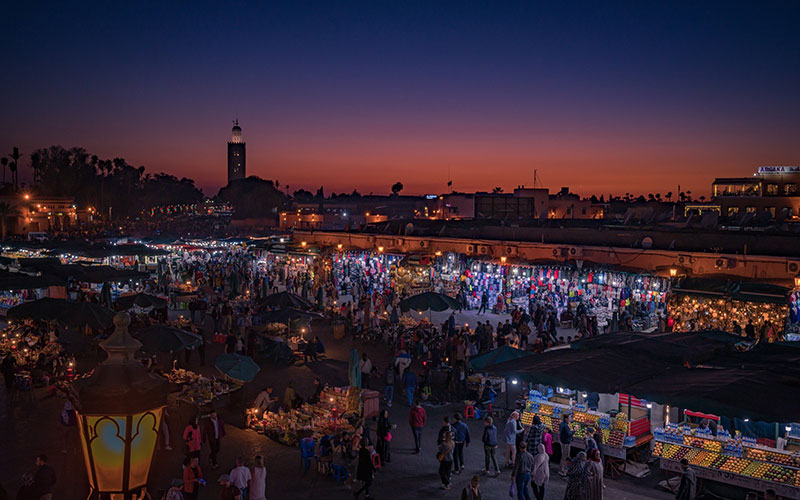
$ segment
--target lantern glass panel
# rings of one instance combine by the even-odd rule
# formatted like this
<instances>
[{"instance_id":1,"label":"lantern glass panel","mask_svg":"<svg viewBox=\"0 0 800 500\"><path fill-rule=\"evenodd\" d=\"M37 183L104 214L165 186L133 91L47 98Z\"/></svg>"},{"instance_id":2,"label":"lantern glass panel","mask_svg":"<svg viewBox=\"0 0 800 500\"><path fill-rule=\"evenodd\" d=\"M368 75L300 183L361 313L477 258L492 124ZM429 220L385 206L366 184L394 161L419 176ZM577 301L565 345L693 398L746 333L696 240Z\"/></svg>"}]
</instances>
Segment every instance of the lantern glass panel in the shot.
<instances>
[{"instance_id":1,"label":"lantern glass panel","mask_svg":"<svg viewBox=\"0 0 800 500\"><path fill-rule=\"evenodd\" d=\"M85 416L86 429L84 429L84 419L80 419L82 430L84 454L87 461L87 470L91 471L93 465L97 483L93 486L100 491L121 491L123 487L126 423L126 416ZM93 479L90 471L90 482Z\"/></svg>"},{"instance_id":2,"label":"lantern glass panel","mask_svg":"<svg viewBox=\"0 0 800 500\"><path fill-rule=\"evenodd\" d=\"M132 421L132 431L131 435L132 439L130 470L130 487L134 488L146 484L150 467L158 437L158 431L162 414L162 408L134 415Z\"/></svg>"}]
</instances>

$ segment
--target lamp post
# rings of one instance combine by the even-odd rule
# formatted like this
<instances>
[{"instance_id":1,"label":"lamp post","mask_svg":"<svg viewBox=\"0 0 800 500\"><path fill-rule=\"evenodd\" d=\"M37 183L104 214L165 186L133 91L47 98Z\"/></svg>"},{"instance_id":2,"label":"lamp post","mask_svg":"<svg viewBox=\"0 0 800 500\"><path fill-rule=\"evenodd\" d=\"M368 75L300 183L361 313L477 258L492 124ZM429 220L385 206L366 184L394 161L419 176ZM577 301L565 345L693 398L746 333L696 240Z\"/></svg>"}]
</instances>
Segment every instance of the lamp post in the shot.
<instances>
[{"instance_id":1,"label":"lamp post","mask_svg":"<svg viewBox=\"0 0 800 500\"><path fill-rule=\"evenodd\" d=\"M108 354L108 358L99 365L91 376L76 383L78 394L78 418L83 452L91 489L90 496L108 495L113 500L126 500L142 497L147 483L163 411L166 404L167 385L165 380L148 372L142 365L135 361L133 355L141 347L141 343L129 335L130 316L123 311L114 317L115 332L100 345Z\"/></svg>"}]
</instances>

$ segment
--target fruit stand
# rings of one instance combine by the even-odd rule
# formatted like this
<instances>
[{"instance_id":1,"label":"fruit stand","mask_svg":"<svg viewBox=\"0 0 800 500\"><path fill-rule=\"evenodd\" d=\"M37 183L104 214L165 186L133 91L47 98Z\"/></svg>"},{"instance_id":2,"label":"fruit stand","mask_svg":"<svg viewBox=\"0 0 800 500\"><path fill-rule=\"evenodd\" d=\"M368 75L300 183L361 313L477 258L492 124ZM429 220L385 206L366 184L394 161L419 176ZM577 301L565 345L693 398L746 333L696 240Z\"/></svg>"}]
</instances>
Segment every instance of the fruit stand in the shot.
<instances>
[{"instance_id":1,"label":"fruit stand","mask_svg":"<svg viewBox=\"0 0 800 500\"><path fill-rule=\"evenodd\" d=\"M659 458L659 465L662 470L681 473L680 459L687 459L699 478L725 483L751 490L764 491L771 488L781 497L800 499L800 453L780 450L759 445L753 440L739 435L733 436L723 431L714 436L701 430L675 424L667 424L666 428L659 428L654 431L655 443L653 454Z\"/></svg>"},{"instance_id":2,"label":"fruit stand","mask_svg":"<svg viewBox=\"0 0 800 500\"><path fill-rule=\"evenodd\" d=\"M649 421L644 416L630 422L625 414L621 412L613 416L611 414L588 410L584 405L567 405L539 398L535 398L526 402L526 408L521 417L523 425L531 425L534 415L538 415L544 424L555 432L558 430L564 414L572 414L572 426L575 431L572 447L584 449L584 439L586 427L592 427L601 431L603 435L602 451L605 457L605 472L612 478L618 478L623 474L629 457L639 462L645 462L647 458L648 443L653 439L649 431ZM639 422L644 417L646 425Z\"/></svg>"}]
</instances>

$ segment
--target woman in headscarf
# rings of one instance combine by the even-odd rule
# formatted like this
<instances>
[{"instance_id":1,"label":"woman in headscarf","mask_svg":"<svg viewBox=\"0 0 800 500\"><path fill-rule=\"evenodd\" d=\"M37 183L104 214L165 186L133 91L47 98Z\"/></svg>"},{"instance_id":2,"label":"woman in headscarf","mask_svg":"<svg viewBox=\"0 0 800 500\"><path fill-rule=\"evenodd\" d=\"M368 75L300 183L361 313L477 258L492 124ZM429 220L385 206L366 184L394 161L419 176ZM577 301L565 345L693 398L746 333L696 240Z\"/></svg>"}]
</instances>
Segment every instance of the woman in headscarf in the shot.
<instances>
[{"instance_id":1,"label":"woman in headscarf","mask_svg":"<svg viewBox=\"0 0 800 500\"><path fill-rule=\"evenodd\" d=\"M599 450L595 448L590 453L590 460L585 464L584 478L585 500L603 500L603 475L604 471Z\"/></svg>"},{"instance_id":2,"label":"woman in headscarf","mask_svg":"<svg viewBox=\"0 0 800 500\"><path fill-rule=\"evenodd\" d=\"M531 479L531 483L534 495L537 500L544 500L544 495L545 485L548 483L550 474L549 460L549 456L546 452L545 444L539 444L537 448L537 453L534 457L534 464Z\"/></svg>"},{"instance_id":3,"label":"woman in headscarf","mask_svg":"<svg viewBox=\"0 0 800 500\"><path fill-rule=\"evenodd\" d=\"M570 464L567 474L568 483L565 493L564 500L584 500L584 471L586 459L586 455L584 452L580 452Z\"/></svg>"},{"instance_id":4,"label":"woman in headscarf","mask_svg":"<svg viewBox=\"0 0 800 500\"><path fill-rule=\"evenodd\" d=\"M390 462L390 442L391 436L390 431L392 426L389 420L389 413L387 409L383 409L380 413L377 424L377 443L376 447L377 451L380 456L382 465L383 464Z\"/></svg>"}]
</instances>

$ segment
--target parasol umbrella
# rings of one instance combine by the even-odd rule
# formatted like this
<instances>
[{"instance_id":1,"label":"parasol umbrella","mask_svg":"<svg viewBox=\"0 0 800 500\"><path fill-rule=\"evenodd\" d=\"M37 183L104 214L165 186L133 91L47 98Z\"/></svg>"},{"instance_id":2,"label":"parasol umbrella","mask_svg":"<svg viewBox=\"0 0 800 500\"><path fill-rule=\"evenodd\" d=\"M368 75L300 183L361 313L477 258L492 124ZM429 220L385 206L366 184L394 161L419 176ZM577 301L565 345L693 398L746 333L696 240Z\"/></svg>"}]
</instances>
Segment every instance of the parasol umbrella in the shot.
<instances>
[{"instance_id":1,"label":"parasol umbrella","mask_svg":"<svg viewBox=\"0 0 800 500\"><path fill-rule=\"evenodd\" d=\"M162 308L166 306L168 300L156 296L144 293L136 293L138 294L129 295L120 297L115 303L118 309L122 309L125 310L133 308L135 306L145 309L154 307L157 308Z\"/></svg>"},{"instance_id":2,"label":"parasol umbrella","mask_svg":"<svg viewBox=\"0 0 800 500\"><path fill-rule=\"evenodd\" d=\"M52 298L44 298L25 303L8 310L7 317L14 319L27 319L56 321L62 324L76 326L88 326L93 328L106 329L113 325L113 312L99 305L87 302L81 302Z\"/></svg>"},{"instance_id":3,"label":"parasol umbrella","mask_svg":"<svg viewBox=\"0 0 800 500\"><path fill-rule=\"evenodd\" d=\"M311 312L289 307L284 308L272 311L261 312L259 316L263 322L268 323L286 323L300 319L310 320L323 317L319 313Z\"/></svg>"},{"instance_id":4,"label":"parasol umbrella","mask_svg":"<svg viewBox=\"0 0 800 500\"><path fill-rule=\"evenodd\" d=\"M78 355L87 353L91 349L91 345L87 336L80 332L70 329L61 331L58 335L58 343L61 344L65 351L71 354Z\"/></svg>"},{"instance_id":5,"label":"parasol umbrella","mask_svg":"<svg viewBox=\"0 0 800 500\"><path fill-rule=\"evenodd\" d=\"M440 312L449 309L457 310L461 308L460 304L454 299L446 295L434 292L426 292L406 298L400 302L400 308L404 313L411 309L418 311L426 311L428 310Z\"/></svg>"},{"instance_id":6,"label":"parasol umbrella","mask_svg":"<svg viewBox=\"0 0 800 500\"><path fill-rule=\"evenodd\" d=\"M221 372L231 378L244 382L248 382L252 381L260 370L259 366L251 357L232 353L222 354L217 356L215 363L216 368Z\"/></svg>"},{"instance_id":7,"label":"parasol umbrella","mask_svg":"<svg viewBox=\"0 0 800 500\"><path fill-rule=\"evenodd\" d=\"M263 307L274 307L302 309L310 309L314 306L303 298L298 295L284 291L269 295L258 301L259 305Z\"/></svg>"},{"instance_id":8,"label":"parasol umbrella","mask_svg":"<svg viewBox=\"0 0 800 500\"><path fill-rule=\"evenodd\" d=\"M154 325L132 332L132 335L140 341L143 345L144 350L150 352L176 352L185 349L193 349L201 344L202 338L197 334L164 325Z\"/></svg>"}]
</instances>

